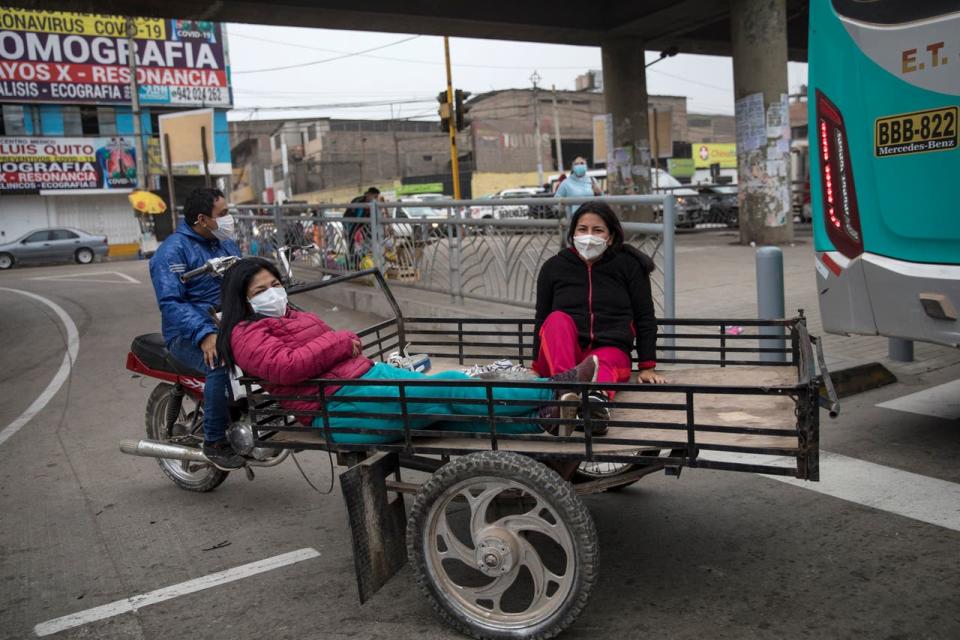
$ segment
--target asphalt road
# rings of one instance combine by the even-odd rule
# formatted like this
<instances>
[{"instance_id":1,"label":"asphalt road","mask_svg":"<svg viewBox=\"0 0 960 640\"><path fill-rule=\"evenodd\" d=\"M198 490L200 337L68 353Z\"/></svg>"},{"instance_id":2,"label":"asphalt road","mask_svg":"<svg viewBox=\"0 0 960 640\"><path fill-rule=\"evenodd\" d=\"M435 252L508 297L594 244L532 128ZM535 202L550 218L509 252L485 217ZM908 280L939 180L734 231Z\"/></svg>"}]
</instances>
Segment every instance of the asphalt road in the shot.
<instances>
[{"instance_id":1,"label":"asphalt road","mask_svg":"<svg viewBox=\"0 0 960 640\"><path fill-rule=\"evenodd\" d=\"M448 638L456 635L434 617L405 569L365 606L358 603L344 506L338 490L321 496L308 487L293 464L259 471L254 483L235 473L215 492L199 495L178 490L149 459L120 455L117 441L142 436L145 402L153 384L130 376L123 364L132 337L159 329L159 318L144 261L17 269L0 274L0 432L19 422L23 425L0 444L0 638L34 638L37 624L302 549L316 549L316 557L70 628L51 638ZM587 608L563 638L958 638L960 634L960 503L946 508L946 527L903 515L895 500L851 500L749 474L686 469L679 479L656 474L620 493L587 497L600 539L600 580ZM960 421L884 408L876 404L960 378L960 366L933 371L847 400L837 421L823 417L822 447L836 457L838 474L866 462L877 492L891 499L917 483L934 499L955 495L960 482ZM58 305L76 327L78 356L67 379L29 421L18 420L39 399L64 366L72 336L53 308L25 291ZM319 304L312 308L336 326L362 327L373 318ZM300 455L306 473L322 488L331 477L326 454Z\"/></svg>"}]
</instances>

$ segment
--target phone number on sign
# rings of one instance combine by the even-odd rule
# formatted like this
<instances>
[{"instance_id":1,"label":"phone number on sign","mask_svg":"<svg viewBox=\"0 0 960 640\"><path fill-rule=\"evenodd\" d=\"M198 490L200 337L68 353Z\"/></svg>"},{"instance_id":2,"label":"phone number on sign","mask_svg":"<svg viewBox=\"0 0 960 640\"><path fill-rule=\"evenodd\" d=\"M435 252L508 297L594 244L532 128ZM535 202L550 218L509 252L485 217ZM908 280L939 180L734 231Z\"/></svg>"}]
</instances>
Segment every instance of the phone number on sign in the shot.
<instances>
[{"instance_id":1,"label":"phone number on sign","mask_svg":"<svg viewBox=\"0 0 960 640\"><path fill-rule=\"evenodd\" d=\"M229 98L226 90L219 87L195 87L178 86L169 88L171 103L200 103L229 104Z\"/></svg>"}]
</instances>

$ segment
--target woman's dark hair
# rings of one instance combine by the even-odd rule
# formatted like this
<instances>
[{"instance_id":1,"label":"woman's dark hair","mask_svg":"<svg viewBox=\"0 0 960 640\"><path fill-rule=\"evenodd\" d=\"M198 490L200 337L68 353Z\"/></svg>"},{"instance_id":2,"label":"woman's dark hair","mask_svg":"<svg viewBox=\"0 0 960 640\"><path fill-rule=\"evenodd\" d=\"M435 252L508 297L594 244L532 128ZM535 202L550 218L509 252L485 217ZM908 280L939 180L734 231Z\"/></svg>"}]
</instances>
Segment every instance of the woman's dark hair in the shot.
<instances>
[{"instance_id":1,"label":"woman's dark hair","mask_svg":"<svg viewBox=\"0 0 960 640\"><path fill-rule=\"evenodd\" d=\"M257 273L265 269L282 282L281 273L271 261L258 257L247 257L238 262L226 272L223 282L221 297L221 310L222 314L217 339L217 353L229 369L235 365L231 345L231 335L234 328L240 323L254 319L256 315L247 300L247 290L251 281Z\"/></svg>"},{"instance_id":2,"label":"woman's dark hair","mask_svg":"<svg viewBox=\"0 0 960 640\"><path fill-rule=\"evenodd\" d=\"M655 267L653 260L641 251L629 244L625 243L625 233L617 215L609 205L601 201L590 201L581 205L574 213L571 219L567 236L567 244L572 247L575 230L580 218L584 215L590 213L597 215L602 219L612 239L610 249L614 252L625 252L638 260L647 274L652 273Z\"/></svg>"}]
</instances>

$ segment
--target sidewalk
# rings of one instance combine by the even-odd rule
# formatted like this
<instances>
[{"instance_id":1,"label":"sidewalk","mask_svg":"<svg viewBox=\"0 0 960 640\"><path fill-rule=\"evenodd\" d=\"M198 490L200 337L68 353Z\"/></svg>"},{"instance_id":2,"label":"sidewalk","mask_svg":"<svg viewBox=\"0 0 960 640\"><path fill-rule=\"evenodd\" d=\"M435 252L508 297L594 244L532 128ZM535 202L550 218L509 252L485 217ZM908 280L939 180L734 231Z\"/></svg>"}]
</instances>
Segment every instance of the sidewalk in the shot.
<instances>
[{"instance_id":1,"label":"sidewalk","mask_svg":"<svg viewBox=\"0 0 960 640\"><path fill-rule=\"evenodd\" d=\"M676 284L677 290L676 308L678 317L756 318L755 248L735 244L739 234L727 231L711 232L678 235ZM887 357L887 338L871 336L844 336L825 334L822 329L818 305L810 229L799 229L794 246L783 247L787 316L793 316L801 307L807 317L810 334L824 336L824 351L829 369L836 370L872 362L880 362L899 377L912 376L960 363L960 350L923 343L915 343L915 360L909 364L893 361ZM448 295L396 286L392 288L404 315L426 317L532 317L532 309L466 299L462 304L452 302ZM373 313L385 317L391 314L384 298L374 286L346 285L323 290L323 299L346 308ZM316 279L318 275L303 268L303 279Z\"/></svg>"}]
</instances>

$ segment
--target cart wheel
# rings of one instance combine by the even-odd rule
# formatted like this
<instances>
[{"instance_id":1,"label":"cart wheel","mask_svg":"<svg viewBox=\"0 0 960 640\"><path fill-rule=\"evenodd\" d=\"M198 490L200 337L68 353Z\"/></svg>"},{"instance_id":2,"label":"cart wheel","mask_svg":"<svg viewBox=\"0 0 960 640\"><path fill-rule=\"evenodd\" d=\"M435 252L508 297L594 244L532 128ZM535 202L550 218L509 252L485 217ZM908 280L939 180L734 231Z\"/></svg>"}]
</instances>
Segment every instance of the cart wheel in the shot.
<instances>
[{"instance_id":1,"label":"cart wheel","mask_svg":"<svg viewBox=\"0 0 960 640\"><path fill-rule=\"evenodd\" d=\"M480 639L524 638L543 639L554 637L572 623L584 608L597 575L598 552L596 531L591 516L568 482L543 464L515 453L486 451L458 458L439 469L417 494L407 525L408 555L420 588L443 619L460 631Z\"/></svg>"}]
</instances>

